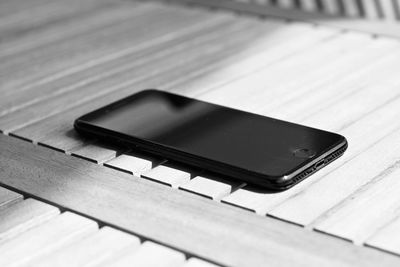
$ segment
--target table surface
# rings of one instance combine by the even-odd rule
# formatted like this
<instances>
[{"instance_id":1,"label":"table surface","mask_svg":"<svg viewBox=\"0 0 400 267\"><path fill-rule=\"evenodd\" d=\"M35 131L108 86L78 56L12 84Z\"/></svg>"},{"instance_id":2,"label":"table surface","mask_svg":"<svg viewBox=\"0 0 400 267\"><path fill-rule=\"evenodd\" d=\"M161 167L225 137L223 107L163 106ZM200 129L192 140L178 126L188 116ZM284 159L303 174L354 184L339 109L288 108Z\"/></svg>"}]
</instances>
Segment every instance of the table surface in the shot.
<instances>
[{"instance_id":1,"label":"table surface","mask_svg":"<svg viewBox=\"0 0 400 267\"><path fill-rule=\"evenodd\" d=\"M72 258L73 265L126 266L133 263L151 262L147 266L209 266L213 264L235 266L378 266L400 266L400 119L400 44L398 39L338 29L309 23L247 16L225 11L147 1L75 0L2 0L0 4L0 131L0 265L55 266ZM261 191L244 184L217 177L148 155L79 136L73 129L73 120L81 115L146 88L156 88L251 112L340 133L348 139L349 147L344 156L289 190L278 193Z\"/></svg>"}]
</instances>

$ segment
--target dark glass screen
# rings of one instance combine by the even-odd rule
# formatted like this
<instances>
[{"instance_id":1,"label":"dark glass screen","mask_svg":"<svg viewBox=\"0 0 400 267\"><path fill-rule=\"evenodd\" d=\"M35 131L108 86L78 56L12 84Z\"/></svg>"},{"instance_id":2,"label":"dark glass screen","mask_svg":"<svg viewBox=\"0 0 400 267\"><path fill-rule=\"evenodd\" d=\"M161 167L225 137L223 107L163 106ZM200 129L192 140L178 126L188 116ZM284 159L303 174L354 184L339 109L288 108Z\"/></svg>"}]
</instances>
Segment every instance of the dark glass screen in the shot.
<instances>
[{"instance_id":1,"label":"dark glass screen","mask_svg":"<svg viewBox=\"0 0 400 267\"><path fill-rule=\"evenodd\" d=\"M262 174L273 176L289 174L310 159L300 152L305 150L318 156L339 143L342 137L336 134L278 120L188 98L155 90L146 90L108 107L90 114L82 118L86 122L105 129L142 139L194 155Z\"/></svg>"}]
</instances>

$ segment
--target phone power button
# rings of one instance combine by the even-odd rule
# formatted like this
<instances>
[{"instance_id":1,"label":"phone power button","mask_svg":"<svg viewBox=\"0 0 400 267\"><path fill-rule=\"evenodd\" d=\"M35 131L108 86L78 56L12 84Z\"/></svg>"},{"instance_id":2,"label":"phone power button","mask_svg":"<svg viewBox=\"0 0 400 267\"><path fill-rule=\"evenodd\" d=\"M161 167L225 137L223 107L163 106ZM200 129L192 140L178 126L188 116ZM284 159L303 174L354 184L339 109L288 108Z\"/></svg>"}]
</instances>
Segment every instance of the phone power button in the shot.
<instances>
[{"instance_id":1,"label":"phone power button","mask_svg":"<svg viewBox=\"0 0 400 267\"><path fill-rule=\"evenodd\" d=\"M300 158L311 158L315 156L316 154L316 152L314 150L306 148L302 148L300 149L296 149L293 153L294 156Z\"/></svg>"}]
</instances>

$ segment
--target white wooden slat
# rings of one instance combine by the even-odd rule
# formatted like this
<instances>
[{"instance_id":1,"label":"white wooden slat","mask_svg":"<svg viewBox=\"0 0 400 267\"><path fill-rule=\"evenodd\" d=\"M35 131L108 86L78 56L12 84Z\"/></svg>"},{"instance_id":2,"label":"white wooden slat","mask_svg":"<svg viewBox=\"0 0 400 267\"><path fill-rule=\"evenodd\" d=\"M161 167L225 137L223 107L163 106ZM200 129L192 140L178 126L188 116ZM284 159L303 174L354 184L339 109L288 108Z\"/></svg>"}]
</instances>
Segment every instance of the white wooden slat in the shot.
<instances>
[{"instance_id":1,"label":"white wooden slat","mask_svg":"<svg viewBox=\"0 0 400 267\"><path fill-rule=\"evenodd\" d=\"M219 266L214 264L195 258L191 258L186 261L186 263L182 266L185 267L216 267Z\"/></svg>"},{"instance_id":2,"label":"white wooden slat","mask_svg":"<svg viewBox=\"0 0 400 267\"><path fill-rule=\"evenodd\" d=\"M94 143L90 143L74 149L70 152L72 156L74 156L91 161L98 164L101 164L112 159L116 157L119 152L116 147L112 148L106 147L100 143L96 142Z\"/></svg>"},{"instance_id":3,"label":"white wooden slat","mask_svg":"<svg viewBox=\"0 0 400 267\"><path fill-rule=\"evenodd\" d=\"M394 10L396 19L399 21L400 21L400 0L393 0Z\"/></svg>"},{"instance_id":4,"label":"white wooden slat","mask_svg":"<svg viewBox=\"0 0 400 267\"><path fill-rule=\"evenodd\" d=\"M253 0L254 3L262 5L270 5L272 4L272 0Z\"/></svg>"},{"instance_id":5,"label":"white wooden slat","mask_svg":"<svg viewBox=\"0 0 400 267\"><path fill-rule=\"evenodd\" d=\"M59 209L55 207L33 199L26 199L28 200L21 201L15 204L11 205L4 209L0 209L0 242L6 241L38 225L40 225L56 216L60 213Z\"/></svg>"},{"instance_id":6,"label":"white wooden slat","mask_svg":"<svg viewBox=\"0 0 400 267\"><path fill-rule=\"evenodd\" d=\"M349 139L350 147L343 157L339 162L335 162L328 167L320 171L294 187L284 192L276 193L272 194L267 192L258 192L246 187L238 190L224 199L222 201L238 206L240 206L264 215L275 206L287 198L296 194L313 182L323 176L328 170L341 165L345 160L344 158L349 159L367 148L375 142L398 127L400 123L395 123L396 114L392 111L398 106L399 100L398 100L372 113L343 129L342 133ZM368 72L364 76L370 77L370 74L383 69L391 69L386 60L375 61L374 68L370 68ZM362 129L374 126L381 131L374 131L374 134L367 133ZM322 111L321 118L323 119L326 113ZM348 88L344 83L341 88ZM389 60L397 61L395 57ZM392 69L397 69L393 65ZM365 80L368 84L368 79ZM381 80L377 77L374 78ZM379 119L380 117L385 119Z\"/></svg>"},{"instance_id":7,"label":"white wooden slat","mask_svg":"<svg viewBox=\"0 0 400 267\"><path fill-rule=\"evenodd\" d=\"M322 0L322 5L325 13L332 15L339 15L340 13L339 3L337 2L340 0Z\"/></svg>"},{"instance_id":8,"label":"white wooden slat","mask_svg":"<svg viewBox=\"0 0 400 267\"><path fill-rule=\"evenodd\" d=\"M118 267L133 266L160 267L171 267L180 266L184 264L185 258L184 254L174 250L154 243L149 241L145 241L137 250L127 252L126 254L112 261L108 262L102 266Z\"/></svg>"},{"instance_id":9,"label":"white wooden slat","mask_svg":"<svg viewBox=\"0 0 400 267\"><path fill-rule=\"evenodd\" d=\"M60 25L52 25L52 27L46 27L39 31L35 31L32 33L28 33L21 36L17 39L12 39L5 42L0 45L0 57L12 55L43 45L68 37L72 37L89 30L95 30L99 27L104 26L116 20L120 21L121 18L133 15L132 14L132 10L128 9L124 6L117 6L104 9L96 10L95 14L89 14L81 18L70 21L67 21Z\"/></svg>"},{"instance_id":10,"label":"white wooden slat","mask_svg":"<svg viewBox=\"0 0 400 267\"><path fill-rule=\"evenodd\" d=\"M339 34L339 32L324 28L299 27L297 24L293 29L293 25L289 24L288 26L273 32L266 37L268 41L261 44L262 52L254 53L245 51L241 53L241 57L225 61L220 65L203 70L190 81L175 87L177 88L171 90L186 94L189 96L196 96L201 93L218 88L230 82L237 80L263 68L274 65L287 58L307 50Z\"/></svg>"},{"instance_id":11,"label":"white wooden slat","mask_svg":"<svg viewBox=\"0 0 400 267\"><path fill-rule=\"evenodd\" d=\"M301 6L304 10L310 12L314 12L318 11L318 6L316 2L316 0L300 0Z\"/></svg>"},{"instance_id":12,"label":"white wooden slat","mask_svg":"<svg viewBox=\"0 0 400 267\"><path fill-rule=\"evenodd\" d=\"M118 257L123 251L128 249L132 252L139 247L140 241L138 237L107 227L103 227L97 232L81 240L75 242L67 246L60 247L59 249L27 263L26 266L51 267L55 266L60 267L64 266L67 267L95 266L113 257Z\"/></svg>"},{"instance_id":13,"label":"white wooden slat","mask_svg":"<svg viewBox=\"0 0 400 267\"><path fill-rule=\"evenodd\" d=\"M6 208L7 207L23 199L23 197L22 195L7 189L2 187L0 187L0 209Z\"/></svg>"},{"instance_id":14,"label":"white wooden slat","mask_svg":"<svg viewBox=\"0 0 400 267\"><path fill-rule=\"evenodd\" d=\"M392 220L399 215L400 207L400 197L397 190L400 186L400 159L376 176L371 182L350 196L341 203L326 213L314 224L314 228L320 231L344 238L352 241L357 244L361 244L381 227Z\"/></svg>"},{"instance_id":15,"label":"white wooden slat","mask_svg":"<svg viewBox=\"0 0 400 267\"><path fill-rule=\"evenodd\" d=\"M104 166L110 167L119 170L127 172L136 176L140 176L141 174L151 170L153 165L152 161L145 159L126 154L123 154L119 156L105 163L104 162Z\"/></svg>"},{"instance_id":16,"label":"white wooden slat","mask_svg":"<svg viewBox=\"0 0 400 267\"><path fill-rule=\"evenodd\" d=\"M237 181L232 180L228 180L217 178L212 179L200 176L197 176L191 180L187 183L178 188L187 191L216 200L219 200L224 197L228 195L233 191L245 185L245 183Z\"/></svg>"},{"instance_id":17,"label":"white wooden slat","mask_svg":"<svg viewBox=\"0 0 400 267\"><path fill-rule=\"evenodd\" d=\"M119 73L130 70L130 75L134 67L142 66L156 60L160 60L167 55L171 55L185 48L201 43L206 43L211 38L223 34L228 34L229 31L221 33L220 31L226 28L233 30L238 23L233 23L231 16L216 16L204 22L189 24L172 32L165 31L156 38L149 38L145 43L135 43L131 46L113 53L111 52L97 58L76 66L57 73L29 84L8 96L8 101L1 106L0 114L4 114L8 112L14 111L24 105L31 104L50 97L67 91L76 90L83 87L87 87L93 83L102 79L108 78L107 81L112 77ZM37 94L32 100L32 94L27 94L23 91L28 90ZM139 74L141 69L137 69L137 76L142 77ZM127 78L120 78L122 80L127 80ZM101 84L96 87L102 88ZM227 25L227 21L232 22ZM148 71L144 73L149 75ZM18 105L19 101L23 102Z\"/></svg>"},{"instance_id":18,"label":"white wooden slat","mask_svg":"<svg viewBox=\"0 0 400 267\"><path fill-rule=\"evenodd\" d=\"M270 105L270 101L274 101L279 98L280 91L287 86L287 83L292 83L298 79L301 79L304 75L317 69L326 62L335 60L340 55L357 48L362 44L368 42L369 38L364 35L350 35L344 34L343 36L330 40L310 49L308 53L303 53L295 55L271 67L260 70L243 78L222 86L217 90L210 91L205 94L197 96L203 100L253 112Z\"/></svg>"},{"instance_id":19,"label":"white wooden slat","mask_svg":"<svg viewBox=\"0 0 400 267\"><path fill-rule=\"evenodd\" d=\"M398 238L400 235L400 217L397 218L381 229L368 239L366 243L369 246L377 248L394 253L400 255L400 239Z\"/></svg>"},{"instance_id":20,"label":"white wooden slat","mask_svg":"<svg viewBox=\"0 0 400 267\"><path fill-rule=\"evenodd\" d=\"M379 19L379 13L377 5L375 0L361 0L365 14L365 16L366 18L374 20Z\"/></svg>"},{"instance_id":21,"label":"white wooden slat","mask_svg":"<svg viewBox=\"0 0 400 267\"><path fill-rule=\"evenodd\" d=\"M392 0L381 0L380 3L382 9L384 20L390 22L394 22L397 18L396 19L395 7Z\"/></svg>"},{"instance_id":22,"label":"white wooden slat","mask_svg":"<svg viewBox=\"0 0 400 267\"><path fill-rule=\"evenodd\" d=\"M178 188L181 185L186 183L190 180L191 176L189 172L170 167L168 166L160 165L149 171L142 174L141 176L147 179L148 179L164 184L168 185L174 188Z\"/></svg>"},{"instance_id":23,"label":"white wooden slat","mask_svg":"<svg viewBox=\"0 0 400 267\"><path fill-rule=\"evenodd\" d=\"M396 141L400 136L399 130L379 142L363 153L348 162L340 168L335 170L311 185L305 190L288 199L269 213L270 215L303 225L308 225L314 221L325 212L347 197L359 188L370 182L375 177L384 170L392 165L397 159L400 149Z\"/></svg>"},{"instance_id":24,"label":"white wooden slat","mask_svg":"<svg viewBox=\"0 0 400 267\"><path fill-rule=\"evenodd\" d=\"M1 71L7 75L8 79L4 81L3 88L18 90L28 85L34 85L39 80L46 79L53 74L59 73L82 63L87 64L96 54L101 57L105 53L111 53L114 51L124 49L128 46L126 42L133 36L127 35L127 27L133 30L133 27L137 26L138 20L143 21L146 17L142 16L147 13L160 16L160 20L166 13L165 8L161 8L155 4L147 4L140 5L140 9L136 6L133 8L127 6L127 9L131 8L133 14L129 20L123 19L119 23L115 23L94 31L81 34L73 38L68 39L68 43L62 40L35 48L34 51L23 51L6 59L0 67ZM111 41L118 38L118 42L107 48L107 41ZM109 36L110 40L105 40L99 41L99 37ZM39 63L41 67L36 69L32 66L37 66ZM92 46L93 42L97 42L97 46ZM146 26L150 27L153 25L149 24ZM148 10L149 5L152 10ZM85 50L87 54L82 54ZM179 11L174 14L179 14ZM142 9L146 10L144 13Z\"/></svg>"},{"instance_id":25,"label":"white wooden slat","mask_svg":"<svg viewBox=\"0 0 400 267\"><path fill-rule=\"evenodd\" d=\"M275 97L258 112L282 119L286 119L297 122L301 122L307 117L314 112L329 106L337 101L341 98L346 97L361 88L367 85L371 79L359 79L360 75L364 73L370 69L370 61L380 61L382 57L390 54L390 51L397 52L399 47L398 42L388 41L373 41L364 48L360 48L350 53L339 55L337 60L332 60L331 63L319 68L315 67L316 71L310 71L299 78L287 84L283 83L282 86L278 84L274 85L280 95ZM303 97L306 95L311 97Z\"/></svg>"},{"instance_id":26,"label":"white wooden slat","mask_svg":"<svg viewBox=\"0 0 400 267\"><path fill-rule=\"evenodd\" d=\"M356 17L360 16L360 11L357 2L357 0L343 0L342 2L344 6L345 15L346 15L349 17Z\"/></svg>"},{"instance_id":27,"label":"white wooden slat","mask_svg":"<svg viewBox=\"0 0 400 267\"><path fill-rule=\"evenodd\" d=\"M283 8L288 8L286 9L294 8L295 6L294 0L279 0L278 3L279 6Z\"/></svg>"},{"instance_id":28,"label":"white wooden slat","mask_svg":"<svg viewBox=\"0 0 400 267\"><path fill-rule=\"evenodd\" d=\"M80 239L98 230L97 224L95 222L72 213L66 212L39 226L31 229L15 237L0 245L0 266L14 266L28 263L30 261L40 256L50 252L62 246Z\"/></svg>"}]
</instances>

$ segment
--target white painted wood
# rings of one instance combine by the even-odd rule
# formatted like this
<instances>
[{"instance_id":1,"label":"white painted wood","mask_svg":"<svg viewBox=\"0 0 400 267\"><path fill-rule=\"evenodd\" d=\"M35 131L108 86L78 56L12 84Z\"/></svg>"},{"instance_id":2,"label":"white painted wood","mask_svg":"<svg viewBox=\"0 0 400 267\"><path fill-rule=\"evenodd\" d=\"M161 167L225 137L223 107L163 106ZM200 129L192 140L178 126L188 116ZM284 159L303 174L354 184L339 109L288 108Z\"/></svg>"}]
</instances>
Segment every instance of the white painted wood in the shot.
<instances>
[{"instance_id":1,"label":"white painted wood","mask_svg":"<svg viewBox=\"0 0 400 267\"><path fill-rule=\"evenodd\" d=\"M260 43L261 50L256 53L249 51L242 51L239 58L235 57L216 66L202 71L190 81L183 84L175 86L176 88L171 90L186 94L189 96L195 97L204 92L213 90L242 78L268 66L272 66L287 58L307 50L317 45L338 34L338 31L325 28L312 28L308 25L306 26L294 24L288 24L288 26L280 28L270 33L266 38L267 42Z\"/></svg>"},{"instance_id":2,"label":"white painted wood","mask_svg":"<svg viewBox=\"0 0 400 267\"><path fill-rule=\"evenodd\" d=\"M365 17L368 19L376 20L379 19L379 14L377 5L375 0L360 0L362 1L363 9L364 7Z\"/></svg>"},{"instance_id":3,"label":"white painted wood","mask_svg":"<svg viewBox=\"0 0 400 267\"><path fill-rule=\"evenodd\" d=\"M32 260L40 256L50 252L66 244L76 241L93 232L97 231L97 224L93 221L72 213L66 212L39 226L31 229L15 237L7 242L0 245L0 266L16 266L27 263Z\"/></svg>"},{"instance_id":4,"label":"white painted wood","mask_svg":"<svg viewBox=\"0 0 400 267\"><path fill-rule=\"evenodd\" d=\"M380 4L382 8L384 20L389 22L393 22L397 19L396 16L395 7L392 0L381 0L380 3Z\"/></svg>"},{"instance_id":5,"label":"white painted wood","mask_svg":"<svg viewBox=\"0 0 400 267\"><path fill-rule=\"evenodd\" d=\"M339 15L340 13L339 3L337 2L340 0L322 0L322 3L324 11L325 12L328 14L333 15Z\"/></svg>"},{"instance_id":6,"label":"white painted wood","mask_svg":"<svg viewBox=\"0 0 400 267\"><path fill-rule=\"evenodd\" d=\"M270 0L254 0L254 3L262 5L271 5L272 3L272 1Z\"/></svg>"},{"instance_id":7,"label":"white painted wood","mask_svg":"<svg viewBox=\"0 0 400 267\"><path fill-rule=\"evenodd\" d=\"M300 0L301 6L305 11L311 12L315 12L319 9L318 8L317 4L315 0Z\"/></svg>"},{"instance_id":8,"label":"white painted wood","mask_svg":"<svg viewBox=\"0 0 400 267\"><path fill-rule=\"evenodd\" d=\"M7 189L0 187L0 209L6 208L7 207L23 199L23 197L22 195Z\"/></svg>"},{"instance_id":9,"label":"white painted wood","mask_svg":"<svg viewBox=\"0 0 400 267\"><path fill-rule=\"evenodd\" d=\"M10 239L36 226L40 225L56 216L60 213L59 209L55 207L33 199L26 199L28 200L21 201L17 203L0 210L0 243Z\"/></svg>"},{"instance_id":10,"label":"white painted wood","mask_svg":"<svg viewBox=\"0 0 400 267\"><path fill-rule=\"evenodd\" d=\"M328 210L347 197L360 187L370 182L376 176L384 170L392 165L397 159L400 152L400 145L394 140L399 140L400 136L400 132L397 131L374 145L363 153L359 155L342 166L306 188L306 190L298 193L271 211L270 215L303 225L307 225L311 223Z\"/></svg>"},{"instance_id":11,"label":"white painted wood","mask_svg":"<svg viewBox=\"0 0 400 267\"><path fill-rule=\"evenodd\" d=\"M343 0L342 2L344 6L345 15L349 17L356 17L360 16L360 11L357 3L356 0Z\"/></svg>"},{"instance_id":12,"label":"white painted wood","mask_svg":"<svg viewBox=\"0 0 400 267\"><path fill-rule=\"evenodd\" d=\"M104 162L104 166L110 167L119 170L127 172L136 176L140 176L141 174L150 170L151 170L152 166L152 161L145 159L126 154L123 154L113 159L105 163Z\"/></svg>"},{"instance_id":13,"label":"white painted wood","mask_svg":"<svg viewBox=\"0 0 400 267\"><path fill-rule=\"evenodd\" d=\"M139 247L140 241L138 237L107 227L103 227L103 228L87 237L73 243L67 246L60 247L59 249L27 263L26 266L49 267L57 266L58 267L70 267L93 266L97 265L113 257L118 257L123 251L128 249L132 252Z\"/></svg>"},{"instance_id":14,"label":"white painted wood","mask_svg":"<svg viewBox=\"0 0 400 267\"><path fill-rule=\"evenodd\" d=\"M0 182L19 190L76 211L135 233L140 233L145 236L184 251L188 251L203 258L229 266L262 266L266 262L276 265L292 266L302 261L308 266L331 266L344 265L375 266L380 263L389 266L397 266L400 260L396 257L376 251L354 246L347 242L308 231L278 220L254 215L248 212L176 190L142 179L130 179L130 175L112 170L92 163L6 136L0 134Z\"/></svg>"},{"instance_id":15,"label":"white painted wood","mask_svg":"<svg viewBox=\"0 0 400 267\"><path fill-rule=\"evenodd\" d=\"M278 3L278 4L280 7L289 9L290 8L294 8L295 6L293 0L279 0Z\"/></svg>"},{"instance_id":16,"label":"white painted wood","mask_svg":"<svg viewBox=\"0 0 400 267\"><path fill-rule=\"evenodd\" d=\"M112 159L116 157L118 152L115 148L108 148L104 146L99 143L96 142L94 143L87 144L81 147L76 148L71 151L71 155L81 158L94 162L98 164L101 164Z\"/></svg>"},{"instance_id":17,"label":"white painted wood","mask_svg":"<svg viewBox=\"0 0 400 267\"><path fill-rule=\"evenodd\" d=\"M245 185L243 182L234 181L217 178L212 178L212 179L200 176L197 176L191 180L187 183L179 187L180 189L210 198L214 200L219 200L224 197L230 194L232 191Z\"/></svg>"},{"instance_id":18,"label":"white painted wood","mask_svg":"<svg viewBox=\"0 0 400 267\"><path fill-rule=\"evenodd\" d=\"M142 174L142 177L164 184L168 185L174 188L176 188L183 184L188 182L190 179L191 175L189 172L180 170L166 166L162 165L160 165L149 171Z\"/></svg>"},{"instance_id":19,"label":"white painted wood","mask_svg":"<svg viewBox=\"0 0 400 267\"><path fill-rule=\"evenodd\" d=\"M133 266L160 267L171 267L180 266L184 264L185 258L184 254L169 248L156 244L152 242L146 241L135 251L130 251L112 261L106 263L102 266L118 267Z\"/></svg>"},{"instance_id":20,"label":"white painted wood","mask_svg":"<svg viewBox=\"0 0 400 267\"><path fill-rule=\"evenodd\" d=\"M216 267L219 265L217 265L204 261L197 258L189 258L183 266L184 267Z\"/></svg>"},{"instance_id":21,"label":"white painted wood","mask_svg":"<svg viewBox=\"0 0 400 267\"><path fill-rule=\"evenodd\" d=\"M393 1L395 16L398 22L399 20L400 22L400 0L393 0Z\"/></svg>"},{"instance_id":22,"label":"white painted wood","mask_svg":"<svg viewBox=\"0 0 400 267\"><path fill-rule=\"evenodd\" d=\"M247 209L256 213L260 215L265 215L270 208L279 203L282 197L286 193L282 192L276 193L267 192L258 189L254 189L250 187L244 187L223 198L222 202L229 204Z\"/></svg>"},{"instance_id":23,"label":"white painted wood","mask_svg":"<svg viewBox=\"0 0 400 267\"><path fill-rule=\"evenodd\" d=\"M361 188L326 213L314 224L314 228L320 231L351 240L357 244L361 244L381 227L395 218L400 215L400 196L398 193L400 185L400 159L377 175L365 186Z\"/></svg>"},{"instance_id":24,"label":"white painted wood","mask_svg":"<svg viewBox=\"0 0 400 267\"><path fill-rule=\"evenodd\" d=\"M360 88L367 86L377 74L374 74L366 79L360 79L367 71L373 68L369 63L372 61L379 61L390 52L396 53L400 47L398 43L393 41L374 41L366 40L365 48L357 48L355 45L354 50L349 50L341 54L337 55L337 59L330 60L330 63L318 68L318 61L314 66L315 71L311 65L310 71L301 76L297 79L281 85L278 83L272 87L280 89L268 104L259 111L266 115L301 123L312 114L336 103L341 99L348 98ZM323 127L316 124L309 124L314 127Z\"/></svg>"},{"instance_id":25,"label":"white painted wood","mask_svg":"<svg viewBox=\"0 0 400 267\"><path fill-rule=\"evenodd\" d=\"M397 218L381 229L366 241L366 245L388 251L393 253L400 254L400 238L398 238L400 235L400 217L397 217Z\"/></svg>"},{"instance_id":26,"label":"white painted wood","mask_svg":"<svg viewBox=\"0 0 400 267\"><path fill-rule=\"evenodd\" d=\"M333 61L341 55L358 48L361 44L365 44L370 39L364 35L348 35L346 34L310 48L309 52L297 54L280 62L280 63L273 66L262 69L252 74L220 87L218 90L211 91L199 96L202 100L208 101L252 112L257 112L261 109L269 108L271 104L270 102L279 101L282 91L290 84L295 84L296 80L302 79L308 73L319 68L328 62ZM289 90L292 94L297 88L293 90ZM263 114L271 116L268 112Z\"/></svg>"}]
</instances>

